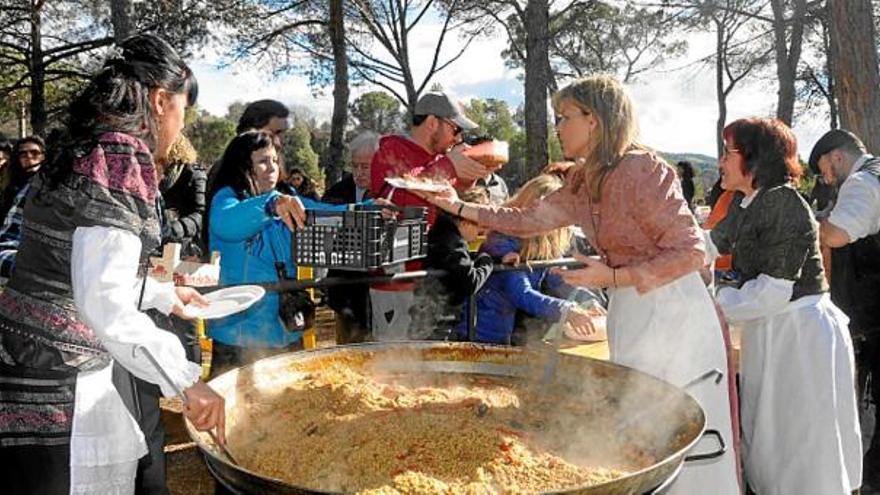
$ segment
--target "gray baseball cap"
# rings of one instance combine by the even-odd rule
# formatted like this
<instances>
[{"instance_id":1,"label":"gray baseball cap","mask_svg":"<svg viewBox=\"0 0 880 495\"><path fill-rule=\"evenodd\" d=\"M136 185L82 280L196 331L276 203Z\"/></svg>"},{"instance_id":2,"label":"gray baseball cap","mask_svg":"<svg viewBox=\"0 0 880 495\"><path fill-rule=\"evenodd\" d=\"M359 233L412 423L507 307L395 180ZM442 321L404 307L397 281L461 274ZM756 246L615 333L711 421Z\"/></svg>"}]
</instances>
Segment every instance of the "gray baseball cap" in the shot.
<instances>
[{"instance_id":1,"label":"gray baseball cap","mask_svg":"<svg viewBox=\"0 0 880 495\"><path fill-rule=\"evenodd\" d=\"M454 123L464 130L470 130L475 129L479 126L465 116L459 103L443 92L429 92L422 95L416 104L414 111L414 115L434 115L441 118L447 119Z\"/></svg>"}]
</instances>

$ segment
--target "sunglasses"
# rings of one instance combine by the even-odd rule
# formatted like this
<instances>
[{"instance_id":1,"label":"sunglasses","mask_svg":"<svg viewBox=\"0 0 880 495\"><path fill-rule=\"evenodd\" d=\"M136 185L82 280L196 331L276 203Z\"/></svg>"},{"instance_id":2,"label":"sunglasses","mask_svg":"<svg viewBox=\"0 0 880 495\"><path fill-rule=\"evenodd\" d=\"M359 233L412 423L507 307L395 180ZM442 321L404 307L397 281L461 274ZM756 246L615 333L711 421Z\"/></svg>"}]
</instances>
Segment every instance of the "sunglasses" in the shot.
<instances>
[{"instance_id":1,"label":"sunglasses","mask_svg":"<svg viewBox=\"0 0 880 495\"><path fill-rule=\"evenodd\" d=\"M459 126L450 120L443 118L439 119L448 124L452 127L454 137L455 136L459 136L463 131L463 129Z\"/></svg>"},{"instance_id":2,"label":"sunglasses","mask_svg":"<svg viewBox=\"0 0 880 495\"><path fill-rule=\"evenodd\" d=\"M17 154L21 157L28 156L37 157L43 155L43 152L40 150L20 150Z\"/></svg>"}]
</instances>

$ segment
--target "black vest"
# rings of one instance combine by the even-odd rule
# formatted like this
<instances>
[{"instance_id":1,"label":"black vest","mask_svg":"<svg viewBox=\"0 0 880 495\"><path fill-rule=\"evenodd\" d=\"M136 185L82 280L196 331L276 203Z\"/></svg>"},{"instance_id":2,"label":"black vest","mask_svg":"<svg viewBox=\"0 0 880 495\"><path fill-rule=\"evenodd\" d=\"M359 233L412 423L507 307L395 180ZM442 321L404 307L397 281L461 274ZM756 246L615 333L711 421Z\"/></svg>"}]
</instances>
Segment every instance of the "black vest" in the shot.
<instances>
[{"instance_id":1,"label":"black vest","mask_svg":"<svg viewBox=\"0 0 880 495\"><path fill-rule=\"evenodd\" d=\"M850 317L850 330L855 335L880 332L880 231L842 247L833 249L832 256L831 296L834 303ZM857 171L870 173L880 182L880 158L871 158ZM878 215L880 212L866 212L866 214Z\"/></svg>"}]
</instances>

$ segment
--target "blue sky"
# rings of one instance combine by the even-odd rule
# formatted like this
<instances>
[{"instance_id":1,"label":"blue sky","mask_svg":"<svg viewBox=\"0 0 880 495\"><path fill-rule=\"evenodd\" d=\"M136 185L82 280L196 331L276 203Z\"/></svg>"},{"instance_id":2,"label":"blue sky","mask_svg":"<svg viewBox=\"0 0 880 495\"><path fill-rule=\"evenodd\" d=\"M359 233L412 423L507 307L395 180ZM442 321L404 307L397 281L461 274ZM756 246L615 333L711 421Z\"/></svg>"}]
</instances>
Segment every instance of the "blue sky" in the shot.
<instances>
[{"instance_id":1,"label":"blue sky","mask_svg":"<svg viewBox=\"0 0 880 495\"><path fill-rule=\"evenodd\" d=\"M713 69L703 65L688 65L689 61L701 58L712 51L712 37L704 34L689 36L690 49L686 56L657 69L629 86L640 118L641 142L663 151L701 153L715 157L715 124L717 113ZM242 65L217 69L217 59L209 55L193 61L192 65L200 82L200 107L216 115L225 115L227 106L234 101L248 101L263 98L275 98L287 104L303 105L311 109L319 120L329 120L332 109L331 87L316 97L303 77L291 76L272 78L269 70ZM514 108L522 104L523 96L521 73L505 67L501 54L506 44L499 35L474 42L460 59L433 79L464 100L474 97L504 99ZM775 108L775 89L771 74L768 78L738 86L728 101L728 122L737 118L755 116L772 116ZM827 128L826 118L817 115L804 117L797 121L794 128L799 140L799 154L805 159L815 142ZM418 38L411 48L413 60L430 60L434 36L426 35ZM363 86L352 88L352 100L364 92L380 88ZM451 53L457 40L451 39L453 43L444 50ZM414 64L417 78L421 66Z\"/></svg>"}]
</instances>

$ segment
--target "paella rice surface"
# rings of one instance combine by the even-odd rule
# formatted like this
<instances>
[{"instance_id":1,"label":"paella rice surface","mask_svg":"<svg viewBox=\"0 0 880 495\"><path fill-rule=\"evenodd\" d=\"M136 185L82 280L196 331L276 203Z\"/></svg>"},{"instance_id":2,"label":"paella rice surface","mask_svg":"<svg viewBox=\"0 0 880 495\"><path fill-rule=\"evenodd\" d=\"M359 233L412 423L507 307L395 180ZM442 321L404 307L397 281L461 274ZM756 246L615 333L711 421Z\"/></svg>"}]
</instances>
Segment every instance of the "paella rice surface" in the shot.
<instances>
[{"instance_id":1,"label":"paella rice surface","mask_svg":"<svg viewBox=\"0 0 880 495\"><path fill-rule=\"evenodd\" d=\"M340 360L318 370L308 370L302 378L291 383L275 393L248 393L231 424L244 426L231 429L229 443L239 462L246 469L299 486L320 490L373 494L461 493L465 494L530 493L559 490L609 481L626 474L620 467L578 465L555 453L540 434L524 426L535 419L526 412L527 393L509 384L487 378L435 378L430 381L374 375Z\"/></svg>"}]
</instances>

